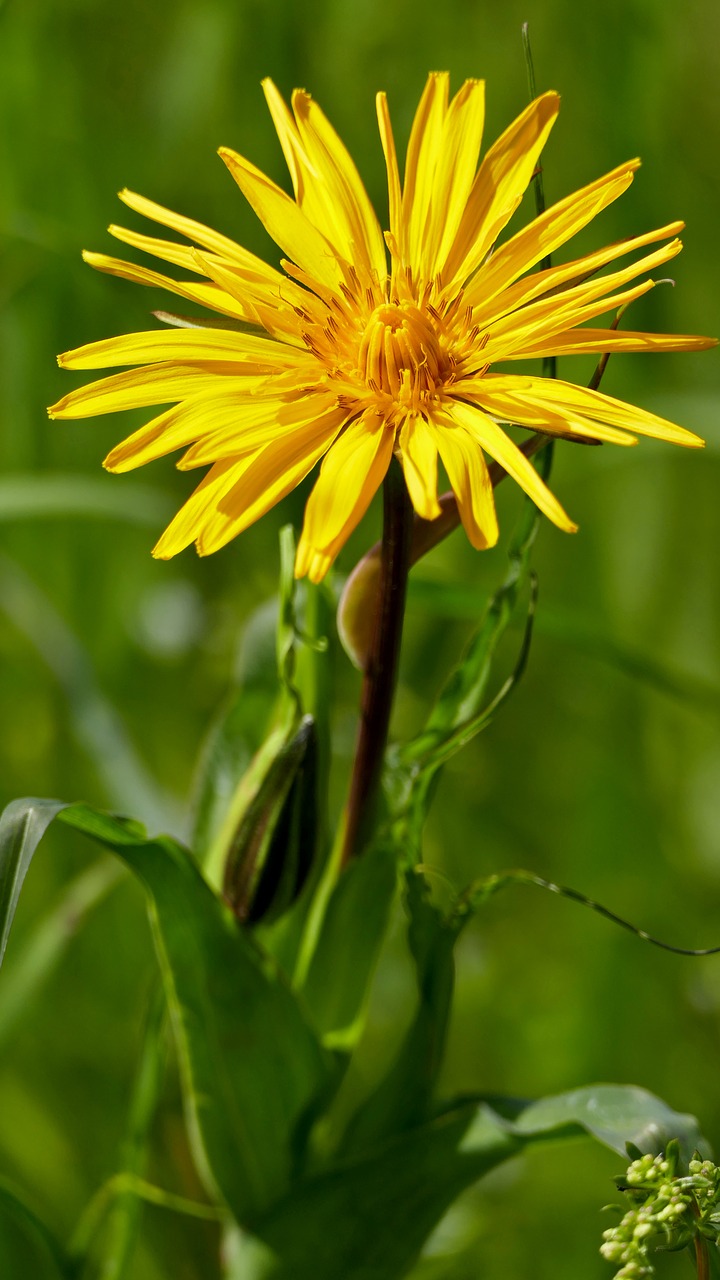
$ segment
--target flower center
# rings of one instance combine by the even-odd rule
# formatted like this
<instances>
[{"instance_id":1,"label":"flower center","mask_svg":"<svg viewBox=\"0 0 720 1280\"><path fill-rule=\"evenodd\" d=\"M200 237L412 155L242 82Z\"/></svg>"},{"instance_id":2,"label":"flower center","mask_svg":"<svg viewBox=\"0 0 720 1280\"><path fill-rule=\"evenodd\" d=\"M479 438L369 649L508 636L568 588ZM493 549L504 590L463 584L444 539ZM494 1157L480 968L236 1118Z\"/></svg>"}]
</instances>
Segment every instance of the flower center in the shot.
<instances>
[{"instance_id":1,"label":"flower center","mask_svg":"<svg viewBox=\"0 0 720 1280\"><path fill-rule=\"evenodd\" d=\"M374 392L386 394L409 408L417 408L422 401L433 395L439 383L443 382L447 369L447 358L440 344L439 335L430 318L412 303L403 302L398 304L383 304L374 311L365 329L359 346L358 365L359 374Z\"/></svg>"}]
</instances>

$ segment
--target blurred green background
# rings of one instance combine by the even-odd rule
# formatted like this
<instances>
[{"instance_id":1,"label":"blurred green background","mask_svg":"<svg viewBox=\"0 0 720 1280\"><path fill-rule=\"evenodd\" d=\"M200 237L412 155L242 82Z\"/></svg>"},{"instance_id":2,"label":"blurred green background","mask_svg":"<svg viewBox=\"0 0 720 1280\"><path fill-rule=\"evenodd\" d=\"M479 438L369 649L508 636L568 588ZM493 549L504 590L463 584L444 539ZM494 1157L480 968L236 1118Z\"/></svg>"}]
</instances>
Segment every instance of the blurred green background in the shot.
<instances>
[{"instance_id":1,"label":"blurred green background","mask_svg":"<svg viewBox=\"0 0 720 1280\"><path fill-rule=\"evenodd\" d=\"M445 0L124 0L6 0L0 6L0 326L0 526L0 784L3 802L26 793L86 799L183 834L197 753L213 715L242 670L253 665L275 587L278 526L302 518L303 491L211 560L152 561L149 547L192 483L166 460L132 477L106 477L99 461L132 424L128 418L51 424L44 407L81 380L55 368L54 353L101 336L148 327L148 313L168 298L92 272L79 261L82 247L117 253L104 229L111 220L141 226L114 198L124 185L220 229L256 251L278 256L213 152L229 144L284 183L282 160L258 82L269 73L285 93L304 85L320 101L348 144L380 209L384 209L384 171L374 118L374 92L386 88L401 147L428 69L487 78L489 140L523 107L527 96L519 28L529 18L539 87L559 89L564 105L544 160L550 202L635 154L645 162L631 191L586 233L579 248L605 243L684 216L687 248L672 268L677 288L662 287L633 307L632 327L719 333L717 251L720 11L713 0L609 0L580 9L572 0ZM694 947L720 942L720 628L717 357L712 354L624 357L611 362L603 389L669 416L708 437L703 455L645 441L635 450L558 448L553 486L582 529L571 539L545 524L538 541L539 613L529 672L502 716L448 771L438 791L425 854L440 888L515 865L574 886L670 941ZM720 960L684 960L651 949L579 908L526 887L495 900L463 940L446 1091L479 1089L528 1096L604 1079L640 1083L697 1115L719 1149ZM12 1177L59 1232L67 1235L93 1188L115 1168L153 962L141 893L123 879L78 928L57 971L0 1026L0 1173ZM580 1142L517 1161L467 1198L438 1235L417 1276L571 1280L612 1274L596 1253L618 1158ZM415 730L503 569L504 547L480 557L456 534L417 569L411 593L395 731ZM148 1208L134 1274L137 1280L212 1280L217 1274L215 1230ZM30 874L7 958L9 981L39 920L96 854L66 834L49 837ZM390 1054L411 999L398 926L377 982L363 1072L372 1080ZM172 1075L155 1129L153 1179L184 1194L198 1194L184 1144L177 1089ZM335 807L340 805L353 739L359 679L340 652L335 659ZM31 1274L22 1239L0 1221L0 1254L8 1280ZM378 532L374 511L338 562L345 574ZM507 484L499 503L506 536L520 500ZM590 370L565 362L560 375L583 382ZM502 657L499 681L512 662L517 630ZM460 1242L466 1250L453 1266L444 1254Z\"/></svg>"}]
</instances>

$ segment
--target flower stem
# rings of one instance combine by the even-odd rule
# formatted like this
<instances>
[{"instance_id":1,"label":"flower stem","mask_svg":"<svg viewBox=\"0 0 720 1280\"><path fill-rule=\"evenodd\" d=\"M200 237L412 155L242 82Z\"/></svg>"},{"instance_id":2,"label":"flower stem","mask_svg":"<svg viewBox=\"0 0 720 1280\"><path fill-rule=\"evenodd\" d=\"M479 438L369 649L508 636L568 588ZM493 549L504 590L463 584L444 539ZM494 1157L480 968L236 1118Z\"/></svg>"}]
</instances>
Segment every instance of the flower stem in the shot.
<instances>
[{"instance_id":1,"label":"flower stem","mask_svg":"<svg viewBox=\"0 0 720 1280\"><path fill-rule=\"evenodd\" d=\"M698 1280L710 1280L710 1268L708 1252L708 1246L706 1240L699 1234L695 1236L695 1258Z\"/></svg>"},{"instance_id":2,"label":"flower stem","mask_svg":"<svg viewBox=\"0 0 720 1280\"><path fill-rule=\"evenodd\" d=\"M378 796L384 754L387 740L400 651L413 523L412 507L399 463L393 458L384 483L383 533L381 547L380 583L376 603L371 645L363 681L360 709L360 721L346 818L343 864L361 852L370 835Z\"/></svg>"}]
</instances>

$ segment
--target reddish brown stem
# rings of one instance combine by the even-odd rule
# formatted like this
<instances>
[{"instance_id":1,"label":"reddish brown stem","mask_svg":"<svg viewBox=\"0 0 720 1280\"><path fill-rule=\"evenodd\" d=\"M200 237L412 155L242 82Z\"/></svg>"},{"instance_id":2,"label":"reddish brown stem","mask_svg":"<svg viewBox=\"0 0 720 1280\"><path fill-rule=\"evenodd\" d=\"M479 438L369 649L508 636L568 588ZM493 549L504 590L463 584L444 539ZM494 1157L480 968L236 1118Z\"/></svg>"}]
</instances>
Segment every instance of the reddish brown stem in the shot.
<instances>
[{"instance_id":1,"label":"reddish brown stem","mask_svg":"<svg viewBox=\"0 0 720 1280\"><path fill-rule=\"evenodd\" d=\"M400 650L413 525L412 508L400 465L394 458L384 483L383 537L380 546L380 570L379 587L375 601L372 636L363 678L358 737L347 810L343 862L362 852L371 832L377 803L384 754L387 742Z\"/></svg>"}]
</instances>

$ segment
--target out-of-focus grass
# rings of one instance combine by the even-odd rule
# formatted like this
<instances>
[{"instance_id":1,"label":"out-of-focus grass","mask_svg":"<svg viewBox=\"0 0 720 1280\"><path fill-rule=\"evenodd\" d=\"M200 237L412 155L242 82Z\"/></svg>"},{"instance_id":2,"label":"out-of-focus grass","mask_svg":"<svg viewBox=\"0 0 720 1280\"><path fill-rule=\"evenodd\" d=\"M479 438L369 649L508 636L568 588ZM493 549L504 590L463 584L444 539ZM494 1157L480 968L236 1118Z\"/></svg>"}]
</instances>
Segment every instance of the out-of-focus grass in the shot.
<instances>
[{"instance_id":1,"label":"out-of-focus grass","mask_svg":"<svg viewBox=\"0 0 720 1280\"><path fill-rule=\"evenodd\" d=\"M95 0L6 0L0 8L0 458L0 656L0 759L3 800L27 793L80 797L182 828L197 750L211 716L233 679L244 620L274 591L278 524L302 514L301 493L215 558L158 564L148 554L156 533L190 486L166 461L135 477L102 478L99 460L135 419L50 424L44 407L79 380L54 368L55 352L106 334L147 327L149 311L168 300L82 267L81 248L114 251L103 227L126 216L113 193L125 184L278 258L213 151L228 143L284 182L282 161L258 85L263 75L311 90L343 133L380 208L385 174L374 122L373 94L386 87L401 142L429 68L488 79L488 137L494 137L525 103L520 24L530 19L539 86L560 89L564 108L545 157L547 197L552 201L635 153L645 161L633 189L583 236L583 244L604 242L685 216L687 248L672 268L677 283L636 304L634 327L718 332L717 177L720 119L715 88L720 12L707 0L675 6L632 0L579 10L570 0L448 1L441 11L427 1L191 0L113 5ZM428 833L427 862L455 884L517 864L577 887L671 941L696 946L720 941L720 730L718 708L720 635L717 357L628 357L610 363L605 388L681 421L710 440L704 456L644 442L634 452L559 448L553 483L582 530L574 539L544 527L537 554L540 594L537 634L525 682L496 724L447 771ZM641 1083L700 1115L710 1139L719 1139L720 966L656 953L572 905L521 889L493 902L465 939L445 1087L531 1094L604 1078ZM0 1066L0 1163L59 1231L68 1231L94 1186L114 1170L152 960L140 894L126 882L101 901L66 949L62 964L18 1019ZM454 1271L434 1261L423 1274L568 1280L608 1274L596 1251L614 1160L580 1145L519 1164L470 1197L449 1225L469 1249ZM480 604L501 573L502 549L480 558L456 534L423 565L409 615L396 729L414 728L467 633L473 592ZM148 1209L134 1275L140 1280L216 1276L214 1230ZM67 835L51 837L30 873L7 964L22 964L24 941L92 856ZM186 1195L195 1192L172 1076L153 1132L153 1178ZM386 1058L409 996L390 946L364 1069L372 1076ZM337 660L335 803L340 803L358 688L357 676ZM23 1243L0 1223L8 1276L29 1273ZM346 572L378 532L375 513L355 536L338 569ZM499 502L506 530L519 503L508 485ZM582 380L589 370L567 364L562 375Z\"/></svg>"}]
</instances>

